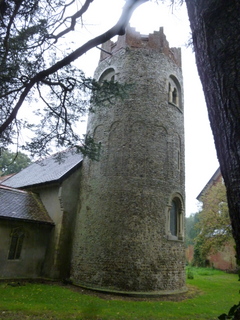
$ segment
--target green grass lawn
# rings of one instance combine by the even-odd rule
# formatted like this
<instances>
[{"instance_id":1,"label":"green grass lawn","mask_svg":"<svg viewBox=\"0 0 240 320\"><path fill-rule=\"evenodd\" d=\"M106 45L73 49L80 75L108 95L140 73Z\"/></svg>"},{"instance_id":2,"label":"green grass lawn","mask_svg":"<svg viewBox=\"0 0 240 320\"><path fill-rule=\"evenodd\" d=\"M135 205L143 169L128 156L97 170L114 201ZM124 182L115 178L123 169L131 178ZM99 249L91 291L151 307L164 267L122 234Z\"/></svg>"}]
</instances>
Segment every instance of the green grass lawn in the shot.
<instances>
[{"instance_id":1,"label":"green grass lawn","mask_svg":"<svg viewBox=\"0 0 240 320\"><path fill-rule=\"evenodd\" d=\"M159 319L168 320L199 320L216 319L221 313L227 313L231 306L238 303L240 299L238 276L233 274L229 274L211 269L193 268L194 279L188 279L187 283L190 289L188 298L182 301L162 301L158 299L150 300L133 301L114 296L115 297L105 295L104 299L92 294L81 294L81 290L77 291L73 290L68 286L66 287L55 284L25 283L18 286L12 286L5 282L0 283L0 319L9 320L21 320L26 319L43 320L47 319L62 320L69 320L73 319L80 320L93 319L104 320L127 319L136 320L155 320ZM198 292L193 296L192 291Z\"/></svg>"}]
</instances>

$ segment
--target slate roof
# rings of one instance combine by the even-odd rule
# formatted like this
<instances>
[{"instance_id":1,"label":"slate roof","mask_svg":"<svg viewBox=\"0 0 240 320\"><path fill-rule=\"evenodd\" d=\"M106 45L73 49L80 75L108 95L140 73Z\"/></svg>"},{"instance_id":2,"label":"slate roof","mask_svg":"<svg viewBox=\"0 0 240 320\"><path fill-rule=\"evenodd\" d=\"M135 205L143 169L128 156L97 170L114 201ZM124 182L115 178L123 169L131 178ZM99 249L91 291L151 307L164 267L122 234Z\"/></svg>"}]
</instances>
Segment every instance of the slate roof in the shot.
<instances>
[{"instance_id":1,"label":"slate roof","mask_svg":"<svg viewBox=\"0 0 240 320\"><path fill-rule=\"evenodd\" d=\"M83 158L82 154L78 153L74 153L70 150L63 152L59 153L40 161L38 161L32 164L18 173L7 179L2 183L6 186L17 188L21 188L62 181L64 179L79 167L80 167Z\"/></svg>"},{"instance_id":2,"label":"slate roof","mask_svg":"<svg viewBox=\"0 0 240 320\"><path fill-rule=\"evenodd\" d=\"M7 187L0 184L0 219L15 219L22 220L30 222L34 222L50 224L54 225L53 221L49 216L46 210L41 201L36 194L29 192Z\"/></svg>"}]
</instances>

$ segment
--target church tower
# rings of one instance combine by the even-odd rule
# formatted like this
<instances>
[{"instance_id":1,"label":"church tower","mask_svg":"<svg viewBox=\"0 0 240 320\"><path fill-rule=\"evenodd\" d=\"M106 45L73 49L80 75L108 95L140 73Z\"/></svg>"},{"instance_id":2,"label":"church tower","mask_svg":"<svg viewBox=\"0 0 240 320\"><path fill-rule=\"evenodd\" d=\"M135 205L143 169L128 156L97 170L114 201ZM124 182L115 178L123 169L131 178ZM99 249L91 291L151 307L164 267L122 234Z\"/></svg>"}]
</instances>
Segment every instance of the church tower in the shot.
<instances>
[{"instance_id":1,"label":"church tower","mask_svg":"<svg viewBox=\"0 0 240 320\"><path fill-rule=\"evenodd\" d=\"M119 36L116 43L109 41L103 44L99 64L95 72L95 79L100 81L113 79L121 83L131 83L132 85L126 98L106 107L100 108L89 117L88 132L101 147L101 153L99 161L84 160L83 165L79 215L77 217L72 259L72 279L74 283L91 289L128 294L151 295L172 294L186 291L185 282L184 216L185 198L184 147L184 121L183 88L181 65L181 52L179 48L170 48L162 29L145 37L129 27L125 35Z\"/></svg>"}]
</instances>

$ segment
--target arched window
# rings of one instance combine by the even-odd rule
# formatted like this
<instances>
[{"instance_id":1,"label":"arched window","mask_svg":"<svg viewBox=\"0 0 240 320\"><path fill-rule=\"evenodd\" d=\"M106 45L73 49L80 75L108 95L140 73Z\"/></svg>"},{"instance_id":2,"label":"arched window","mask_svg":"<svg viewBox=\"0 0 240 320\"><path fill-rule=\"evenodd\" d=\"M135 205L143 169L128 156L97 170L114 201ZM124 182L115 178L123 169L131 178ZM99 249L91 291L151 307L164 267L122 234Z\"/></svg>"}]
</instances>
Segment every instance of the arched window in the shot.
<instances>
[{"instance_id":1,"label":"arched window","mask_svg":"<svg viewBox=\"0 0 240 320\"><path fill-rule=\"evenodd\" d=\"M177 107L181 107L181 90L180 85L177 79L172 74L169 78L168 89L168 99L169 103L176 105Z\"/></svg>"},{"instance_id":2,"label":"arched window","mask_svg":"<svg viewBox=\"0 0 240 320\"><path fill-rule=\"evenodd\" d=\"M183 240L183 207L181 199L177 196L173 197L169 205L168 204L167 216L168 214L167 221L167 229L168 239L171 240Z\"/></svg>"},{"instance_id":3,"label":"arched window","mask_svg":"<svg viewBox=\"0 0 240 320\"><path fill-rule=\"evenodd\" d=\"M99 79L99 82L102 82L106 80L107 81L114 81L115 79L115 70L112 68L108 68L108 69L104 71L101 75Z\"/></svg>"},{"instance_id":4,"label":"arched window","mask_svg":"<svg viewBox=\"0 0 240 320\"><path fill-rule=\"evenodd\" d=\"M22 247L24 237L24 233L22 229L20 228L17 228L13 229L10 235L11 236L11 240L10 245L8 257L9 260L15 260L20 259L20 258Z\"/></svg>"}]
</instances>

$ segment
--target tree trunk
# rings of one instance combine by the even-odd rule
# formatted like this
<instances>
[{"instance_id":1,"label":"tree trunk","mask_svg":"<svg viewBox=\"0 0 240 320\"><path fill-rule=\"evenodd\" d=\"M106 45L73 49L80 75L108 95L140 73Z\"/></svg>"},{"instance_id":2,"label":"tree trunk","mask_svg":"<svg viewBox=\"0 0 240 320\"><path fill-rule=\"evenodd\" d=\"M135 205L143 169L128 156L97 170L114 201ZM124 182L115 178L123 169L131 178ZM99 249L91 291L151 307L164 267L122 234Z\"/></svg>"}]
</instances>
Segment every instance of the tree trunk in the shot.
<instances>
[{"instance_id":1,"label":"tree trunk","mask_svg":"<svg viewBox=\"0 0 240 320\"><path fill-rule=\"evenodd\" d=\"M240 0L186 0L188 12L192 33L193 44L196 56L196 61L206 100L210 122L214 137L216 148L221 170L227 190L229 210L233 229L233 233L236 243L238 260L240 260Z\"/></svg>"}]
</instances>

